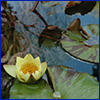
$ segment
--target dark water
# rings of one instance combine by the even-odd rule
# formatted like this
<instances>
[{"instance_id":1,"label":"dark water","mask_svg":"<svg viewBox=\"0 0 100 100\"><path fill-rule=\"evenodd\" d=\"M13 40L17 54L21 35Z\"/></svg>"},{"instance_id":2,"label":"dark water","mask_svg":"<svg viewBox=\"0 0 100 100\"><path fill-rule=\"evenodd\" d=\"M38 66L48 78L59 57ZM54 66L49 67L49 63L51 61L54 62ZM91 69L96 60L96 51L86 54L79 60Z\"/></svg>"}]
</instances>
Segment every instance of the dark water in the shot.
<instances>
[{"instance_id":1,"label":"dark water","mask_svg":"<svg viewBox=\"0 0 100 100\"><path fill-rule=\"evenodd\" d=\"M20 22L24 23L26 25L34 24L35 22L35 28L30 27L29 30L39 35L43 30L45 27L44 23L41 20L37 15L32 12L29 12L29 8L30 9L33 7L34 3L34 1L8 1L8 4L12 7L12 11L16 11L17 13L16 15L18 19L16 26L16 30L19 32L20 32L27 38L30 43L29 45L27 41L27 47L33 56L39 56L41 57L41 61L48 61L48 65L59 65L59 64L74 68L76 70L80 72L87 72L91 75L93 75L93 68L97 69L97 66L93 64L76 59L71 56L63 51L61 47L59 46L55 47L54 45L50 50L49 48L42 45L40 50L38 47L39 46L38 41L38 37L32 34L28 31L26 31L26 30ZM81 20L81 26L85 26L89 24L99 24L99 17L97 16L95 16L95 11L92 12L83 16L79 14L77 14L70 16L65 14L64 11L65 7L67 3L66 1L59 1L60 5L57 5L53 7L51 7L45 4L44 6L41 2L40 2L37 8L37 10L46 21L49 25L55 25L59 27L60 29L65 30L71 22L75 19L79 17ZM24 38L22 41L22 44L24 44ZM29 49L31 48L33 48L33 49Z\"/></svg>"}]
</instances>

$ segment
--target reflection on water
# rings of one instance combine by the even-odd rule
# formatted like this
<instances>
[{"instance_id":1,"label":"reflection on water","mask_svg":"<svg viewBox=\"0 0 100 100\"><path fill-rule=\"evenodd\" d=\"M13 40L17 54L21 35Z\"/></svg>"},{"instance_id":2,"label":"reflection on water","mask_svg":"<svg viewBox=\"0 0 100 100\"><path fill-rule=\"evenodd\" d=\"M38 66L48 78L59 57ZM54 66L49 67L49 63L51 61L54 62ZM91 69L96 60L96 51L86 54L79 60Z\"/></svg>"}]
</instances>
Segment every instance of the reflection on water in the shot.
<instances>
[{"instance_id":1,"label":"reflection on water","mask_svg":"<svg viewBox=\"0 0 100 100\"><path fill-rule=\"evenodd\" d=\"M14 30L13 34L16 31L20 38L20 36L23 37L19 39L20 42L25 48L19 48L19 51L22 51L26 49L27 48L30 48L31 55L32 53L34 57L39 56L41 57L41 61L48 61L48 65L59 65L59 64L68 66L73 68L78 71L83 72L87 72L92 75L93 73L93 68L94 64L92 64L78 60L65 53L59 45L59 42L55 47L53 44L50 50L49 47L45 47L43 44L40 49L39 46L38 42L39 36L45 28L46 27L44 23L41 19L36 13L28 11L33 7L34 3L34 1L7 1L10 8L12 8L10 11L11 16L10 17L8 13L7 19L11 17L11 19L8 21L5 22L8 23L8 28L9 26L12 30L12 26ZM64 11L65 7L67 3L66 1L60 1L59 0L58 5L51 7L49 4L49 6L40 2L36 9L39 13L44 19L47 23L48 25L52 25L57 26L63 31L65 30L72 21L78 17L80 18L82 22L81 24L82 26L86 26L88 24L99 24L99 18L94 16L93 12L90 13L83 16L79 14L77 14L70 16L65 14ZM14 17L14 15L16 16L16 20L13 20L12 17ZM5 35L7 31L9 30L3 27L3 29L7 30L5 31ZM4 10L1 6L1 11ZM12 34L10 33L9 33L7 34ZM11 39L10 37L9 39ZM17 47L16 49L18 49ZM15 12L17 13L14 13ZM16 36L15 37L16 39Z\"/></svg>"}]
</instances>

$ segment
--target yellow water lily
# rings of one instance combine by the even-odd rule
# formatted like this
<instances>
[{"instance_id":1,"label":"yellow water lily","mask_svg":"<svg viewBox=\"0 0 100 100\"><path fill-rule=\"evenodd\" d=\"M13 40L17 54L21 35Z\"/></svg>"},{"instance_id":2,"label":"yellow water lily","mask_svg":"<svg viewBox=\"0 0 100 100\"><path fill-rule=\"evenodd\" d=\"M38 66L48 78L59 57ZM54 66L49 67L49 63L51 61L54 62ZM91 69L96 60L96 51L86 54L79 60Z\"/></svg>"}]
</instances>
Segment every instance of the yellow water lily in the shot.
<instances>
[{"instance_id":1,"label":"yellow water lily","mask_svg":"<svg viewBox=\"0 0 100 100\"><path fill-rule=\"evenodd\" d=\"M31 54L27 54L24 58L18 57L17 57L16 61L16 65L4 65L4 68L7 73L13 77L18 78L19 81L28 83L32 83L36 81L42 77L42 76L45 72L47 68L47 62L43 62L43 63L40 62L40 58L38 57L37 57L34 59Z\"/></svg>"}]
</instances>

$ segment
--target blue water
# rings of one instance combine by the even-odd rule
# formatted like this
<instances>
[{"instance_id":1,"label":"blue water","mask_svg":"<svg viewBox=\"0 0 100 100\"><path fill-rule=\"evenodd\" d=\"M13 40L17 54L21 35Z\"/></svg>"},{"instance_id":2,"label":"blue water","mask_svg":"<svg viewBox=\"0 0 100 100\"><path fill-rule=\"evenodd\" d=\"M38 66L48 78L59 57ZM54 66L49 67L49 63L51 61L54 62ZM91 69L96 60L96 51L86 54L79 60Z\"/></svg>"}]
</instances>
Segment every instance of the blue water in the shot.
<instances>
[{"instance_id":1,"label":"blue water","mask_svg":"<svg viewBox=\"0 0 100 100\"><path fill-rule=\"evenodd\" d=\"M66 1L59 1L60 5L54 6L56 7L51 7L45 4L44 6L42 3L39 3L38 8L37 6L37 11L42 15L49 25L55 25L59 26L60 29L65 30L73 20L79 17L81 20L81 26L85 26L89 24L99 24L99 17L96 17L94 13L95 12L92 12L83 16L79 14L77 14L70 16L65 14L64 11L66 4L67 4ZM88 72L91 76L93 73L93 67L97 67L92 64L85 62L82 61L78 59L76 59L63 51L60 47L53 47L50 49L43 46L40 48L46 51L44 52L43 53L40 49L39 51L40 53L39 57L40 56L42 61L48 61L48 65L59 65L59 64L74 68L76 70L80 72ZM29 9L31 9L34 3L34 1L8 1L8 3L14 8L11 10L17 11L17 12L16 16L20 19L18 20L21 21L25 24L27 25L31 24L36 23L37 28L30 28L30 30L37 34L40 34L43 30L45 26L41 20L40 20L38 16L33 13L31 13L30 14ZM16 26L16 30L21 32L28 37L31 42L31 45L27 47L34 47L34 46L38 47L38 38L30 33L31 32L26 32L26 31L21 24L19 24ZM35 51L30 50L30 51L34 56Z\"/></svg>"}]
</instances>

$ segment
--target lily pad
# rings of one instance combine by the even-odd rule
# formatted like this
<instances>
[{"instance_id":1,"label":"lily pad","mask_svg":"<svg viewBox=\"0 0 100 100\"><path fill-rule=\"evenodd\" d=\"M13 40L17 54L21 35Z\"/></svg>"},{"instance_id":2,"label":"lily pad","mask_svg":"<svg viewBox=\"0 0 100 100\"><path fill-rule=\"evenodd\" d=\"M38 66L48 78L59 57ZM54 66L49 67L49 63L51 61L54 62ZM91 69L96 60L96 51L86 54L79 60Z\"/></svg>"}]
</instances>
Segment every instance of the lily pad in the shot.
<instances>
[{"instance_id":1,"label":"lily pad","mask_svg":"<svg viewBox=\"0 0 100 100\"><path fill-rule=\"evenodd\" d=\"M99 97L99 84L95 79L95 78L91 76L87 73L80 73L71 68L63 66L54 66L50 67L50 68L53 74L55 79L56 89L55 91L59 91L59 94L61 94L61 99L98 99Z\"/></svg>"},{"instance_id":2,"label":"lily pad","mask_svg":"<svg viewBox=\"0 0 100 100\"><path fill-rule=\"evenodd\" d=\"M99 28L98 30L99 25L95 24L89 24L88 26L84 27L83 27L85 31L89 34L90 38L87 40L82 39L83 38L81 34L80 36L74 32L68 31L67 29L66 34L64 33L61 38L61 42L62 46L63 49L68 52L72 55L77 58L79 58L85 61L96 63L99 63ZM81 35L81 38L80 37Z\"/></svg>"},{"instance_id":3,"label":"lily pad","mask_svg":"<svg viewBox=\"0 0 100 100\"><path fill-rule=\"evenodd\" d=\"M53 91L52 90L51 88L45 80L42 79L40 80L35 84L23 84L18 81L15 82L10 91L10 99L52 99L51 95Z\"/></svg>"},{"instance_id":4,"label":"lily pad","mask_svg":"<svg viewBox=\"0 0 100 100\"><path fill-rule=\"evenodd\" d=\"M99 97L99 84L95 79L92 75L91 77L88 73L80 73L73 69L68 67L59 65L60 66L50 66L48 72L49 70L49 74L53 87L54 87L54 91L50 86L45 80L41 79L36 82L37 83L31 84L26 84L20 83L20 82L16 80L14 84L11 88L10 93L10 99L58 99L56 98L63 99L98 99Z\"/></svg>"}]
</instances>

